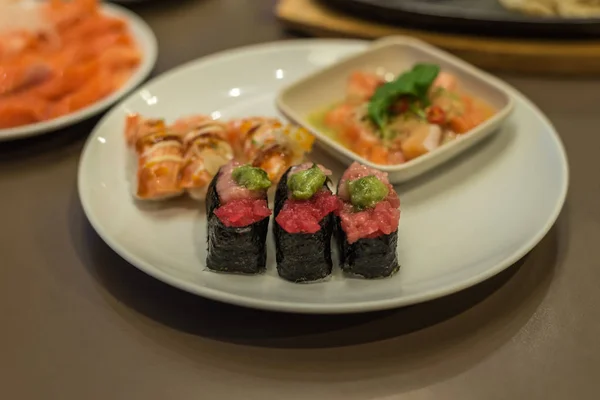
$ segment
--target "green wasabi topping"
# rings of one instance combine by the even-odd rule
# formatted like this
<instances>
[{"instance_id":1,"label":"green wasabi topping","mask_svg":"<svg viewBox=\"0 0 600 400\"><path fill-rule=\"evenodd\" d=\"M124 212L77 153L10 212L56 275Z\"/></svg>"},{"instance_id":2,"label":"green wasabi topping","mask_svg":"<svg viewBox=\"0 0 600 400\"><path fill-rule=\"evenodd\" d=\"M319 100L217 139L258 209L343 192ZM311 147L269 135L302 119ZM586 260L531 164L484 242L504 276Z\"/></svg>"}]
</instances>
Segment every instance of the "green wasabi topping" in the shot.
<instances>
[{"instance_id":1,"label":"green wasabi topping","mask_svg":"<svg viewBox=\"0 0 600 400\"><path fill-rule=\"evenodd\" d=\"M379 202L386 198L389 192L389 188L375 176L371 175L348 182L351 203L358 209L371 208L375 206Z\"/></svg>"},{"instance_id":2,"label":"green wasabi topping","mask_svg":"<svg viewBox=\"0 0 600 400\"><path fill-rule=\"evenodd\" d=\"M268 177L268 175L263 169L250 166L251 165L244 165L234 169L232 173L232 177L236 183L250 190L263 190L268 188L271 186L271 182Z\"/></svg>"},{"instance_id":3,"label":"green wasabi topping","mask_svg":"<svg viewBox=\"0 0 600 400\"><path fill-rule=\"evenodd\" d=\"M292 174L288 179L287 185L291 192L294 199L303 200L310 199L324 184L326 180L326 176L316 164L312 164L314 165L309 169Z\"/></svg>"}]
</instances>

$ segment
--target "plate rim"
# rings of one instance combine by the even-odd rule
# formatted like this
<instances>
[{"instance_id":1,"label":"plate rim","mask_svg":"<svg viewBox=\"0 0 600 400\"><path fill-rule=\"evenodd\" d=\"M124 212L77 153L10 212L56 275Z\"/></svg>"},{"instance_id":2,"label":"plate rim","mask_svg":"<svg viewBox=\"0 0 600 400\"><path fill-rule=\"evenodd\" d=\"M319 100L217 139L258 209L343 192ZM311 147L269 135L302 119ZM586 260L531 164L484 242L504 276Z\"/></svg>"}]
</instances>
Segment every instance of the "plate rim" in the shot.
<instances>
[{"instance_id":1,"label":"plate rim","mask_svg":"<svg viewBox=\"0 0 600 400\"><path fill-rule=\"evenodd\" d=\"M156 63L158 55L158 42L156 36L150 26L139 16L135 13L122 6L102 2L101 7L102 11L110 15L121 17L126 19L128 23L134 26L142 32L142 36L133 36L138 40L143 36L145 41L149 43L149 48L144 52L141 64L135 72L123 86L108 96L77 111L49 120L10 128L0 129L0 141L7 141L39 135L52 133L58 130L85 120L104 111L133 91L150 75Z\"/></svg>"},{"instance_id":2,"label":"plate rim","mask_svg":"<svg viewBox=\"0 0 600 400\"><path fill-rule=\"evenodd\" d=\"M532 250L546 235L555 223L565 203L569 185L569 166L566 152L560 136L549 119L535 104L506 82L510 94L530 107L534 114L547 129L562 161L560 194L557 198L552 212L536 234L509 257L482 272L460 282L446 285L441 288L431 290L401 298L329 304L325 303L317 304L295 303L290 301L275 301L249 297L197 285L191 282L175 277L132 255L106 232L103 231L102 225L95 217L83 193L86 183L82 172L91 151L92 145L101 126L114 114L121 112L120 107L148 87L165 80L184 70L236 55L285 46L298 47L316 45L343 45L356 48L357 52L369 45L368 41L349 39L291 39L240 47L219 52L187 62L153 78L128 95L100 119L88 137L82 151L78 166L77 186L79 198L85 215L95 231L110 248L137 269L163 282L181 290L213 300L245 307L280 312L311 314L344 314L366 312L397 308L424 302L449 295L465 289L491 278L512 265Z\"/></svg>"}]
</instances>

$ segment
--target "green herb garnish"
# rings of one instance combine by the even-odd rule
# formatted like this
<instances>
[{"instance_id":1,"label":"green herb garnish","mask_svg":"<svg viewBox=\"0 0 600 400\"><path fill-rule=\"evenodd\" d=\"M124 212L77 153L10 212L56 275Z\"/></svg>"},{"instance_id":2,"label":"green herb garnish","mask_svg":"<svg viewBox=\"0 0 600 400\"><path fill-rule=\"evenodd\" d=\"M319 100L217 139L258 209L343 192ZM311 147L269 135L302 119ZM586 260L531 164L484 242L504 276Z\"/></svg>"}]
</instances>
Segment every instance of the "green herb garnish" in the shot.
<instances>
[{"instance_id":1,"label":"green herb garnish","mask_svg":"<svg viewBox=\"0 0 600 400\"><path fill-rule=\"evenodd\" d=\"M427 117L425 110L418 104L416 102L412 102L409 107L409 110L418 118L424 121Z\"/></svg>"},{"instance_id":2,"label":"green herb garnish","mask_svg":"<svg viewBox=\"0 0 600 400\"><path fill-rule=\"evenodd\" d=\"M432 64L417 64L409 71L399 76L398 78L379 87L368 103L368 115L373 122L379 129L383 138L386 138L385 129L390 113L390 108L394 101L403 96L407 96L419 101L424 108L429 104L428 92L432 84L436 78L440 70L439 66Z\"/></svg>"},{"instance_id":3,"label":"green herb garnish","mask_svg":"<svg viewBox=\"0 0 600 400\"><path fill-rule=\"evenodd\" d=\"M359 210L367 208L371 208L381 201L386 198L389 192L389 188L375 176L371 175L348 182L349 187L350 199L353 206Z\"/></svg>"},{"instance_id":4,"label":"green herb garnish","mask_svg":"<svg viewBox=\"0 0 600 400\"><path fill-rule=\"evenodd\" d=\"M292 198L302 200L310 199L316 192L322 188L327 178L326 176L315 163L311 168L293 174L288 178L287 185L291 192Z\"/></svg>"},{"instance_id":5,"label":"green herb garnish","mask_svg":"<svg viewBox=\"0 0 600 400\"><path fill-rule=\"evenodd\" d=\"M238 185L242 186L250 190L263 190L268 188L271 186L271 182L268 177L268 174L263 169L250 166L251 165L244 165L234 169L232 173L232 177Z\"/></svg>"}]
</instances>

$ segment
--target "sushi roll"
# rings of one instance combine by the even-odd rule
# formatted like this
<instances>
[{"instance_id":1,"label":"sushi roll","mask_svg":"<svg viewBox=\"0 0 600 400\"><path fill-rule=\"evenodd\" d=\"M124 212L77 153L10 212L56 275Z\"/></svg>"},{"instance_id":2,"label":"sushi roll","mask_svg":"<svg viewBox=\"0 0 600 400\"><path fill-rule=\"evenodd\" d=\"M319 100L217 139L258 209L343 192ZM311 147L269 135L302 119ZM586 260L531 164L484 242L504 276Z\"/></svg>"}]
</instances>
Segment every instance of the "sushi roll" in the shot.
<instances>
[{"instance_id":1,"label":"sushi roll","mask_svg":"<svg viewBox=\"0 0 600 400\"><path fill-rule=\"evenodd\" d=\"M264 271L266 264L266 249L265 245L271 211L268 207L266 190L272 185L264 170L233 161L220 168L208 187L206 198L207 224L207 238L208 250L206 264L209 269L214 271L247 274L254 274Z\"/></svg>"},{"instance_id":2,"label":"sushi roll","mask_svg":"<svg viewBox=\"0 0 600 400\"><path fill-rule=\"evenodd\" d=\"M355 162L345 171L338 185L338 196L342 204L336 216L336 232L342 270L348 273L370 279L388 277L394 274L399 268L397 256L397 241L400 212L400 200L392 185L390 184L386 173L359 164Z\"/></svg>"},{"instance_id":3,"label":"sushi roll","mask_svg":"<svg viewBox=\"0 0 600 400\"><path fill-rule=\"evenodd\" d=\"M288 169L283 175L277 187L275 199L273 231L276 245L276 253L277 269L280 276L285 279L294 282L304 282L313 281L327 277L332 272L331 245L331 240L334 224L333 216L339 205L339 201L332 193L328 186L328 176L332 172L319 165L310 163L306 163Z\"/></svg>"}]
</instances>

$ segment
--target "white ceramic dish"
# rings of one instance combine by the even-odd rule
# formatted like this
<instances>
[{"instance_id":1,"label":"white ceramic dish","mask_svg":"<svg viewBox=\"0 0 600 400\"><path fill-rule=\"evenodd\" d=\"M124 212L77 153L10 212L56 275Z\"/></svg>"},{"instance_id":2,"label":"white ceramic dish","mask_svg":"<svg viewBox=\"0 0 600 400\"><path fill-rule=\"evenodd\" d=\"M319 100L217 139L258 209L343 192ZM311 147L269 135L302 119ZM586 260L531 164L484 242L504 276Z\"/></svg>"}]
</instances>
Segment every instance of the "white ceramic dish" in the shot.
<instances>
[{"instance_id":1,"label":"white ceramic dish","mask_svg":"<svg viewBox=\"0 0 600 400\"><path fill-rule=\"evenodd\" d=\"M434 168L465 151L497 130L509 115L513 107L513 101L505 84L492 76L441 50L416 39L398 36L381 39L363 52L351 56L301 79L283 90L277 98L277 106L289 118L310 130L316 137L320 146L335 158L348 165L355 161L378 168L389 173L390 180L394 183L400 183L420 175ZM467 91L488 102L497 112L492 118L469 132L427 154L400 165L377 165L367 160L320 131L310 123L308 115L343 99L347 80L351 73L355 70L391 73L395 76L421 62L433 63L441 66L442 70L454 73Z\"/></svg>"},{"instance_id":2,"label":"white ceramic dish","mask_svg":"<svg viewBox=\"0 0 600 400\"><path fill-rule=\"evenodd\" d=\"M340 40L303 40L272 43L228 51L189 63L150 81L107 113L89 137L80 161L78 180L78 189L83 208L93 227L109 246L132 264L154 277L184 290L213 299L256 308L303 313L350 313L398 307L439 297L471 286L503 270L528 252L546 233L557 217L564 201L568 182L566 157L558 136L544 115L517 91L507 87L515 102L515 110L498 135L494 135L464 156L407 185L398 187L402 203L398 252L402 269L391 279L371 281L344 278L336 266L330 281L307 285L293 284L279 278L275 270L272 238L268 238L268 271L260 276L242 276L213 273L205 269L206 245L204 204L183 200L157 204L138 204L132 199L127 171L127 152L122 135L124 117L128 112L137 111L151 117L163 117L172 120L183 115L200 112L223 118L257 115L276 116L275 95L282 87L342 58L367 49L367 42ZM310 157L332 168L337 179L344 166L318 150Z\"/></svg>"},{"instance_id":3,"label":"white ceramic dish","mask_svg":"<svg viewBox=\"0 0 600 400\"><path fill-rule=\"evenodd\" d=\"M143 55L143 59L137 70L123 87L101 100L89 106L75 112L50 120L12 128L0 129L0 141L10 140L30 136L49 133L89 118L105 110L134 89L150 74L156 62L158 47L155 35L146 22L134 13L120 6L103 3L102 10L107 14L126 19L133 36L138 44Z\"/></svg>"}]
</instances>

